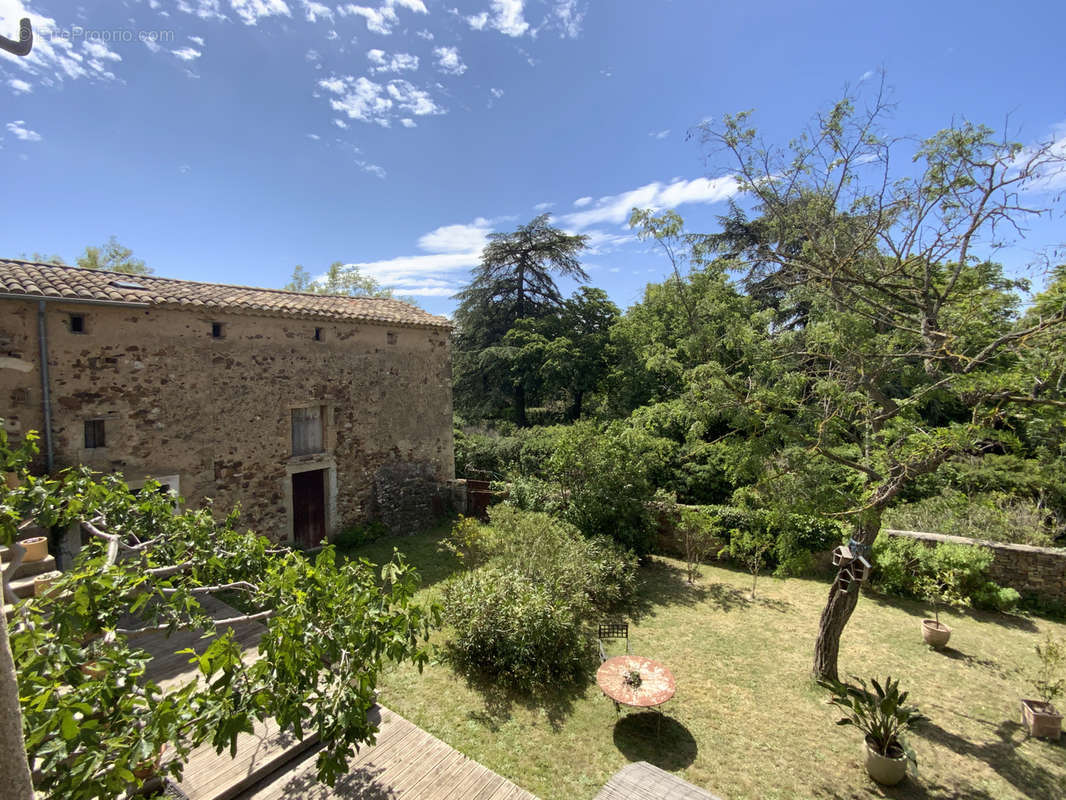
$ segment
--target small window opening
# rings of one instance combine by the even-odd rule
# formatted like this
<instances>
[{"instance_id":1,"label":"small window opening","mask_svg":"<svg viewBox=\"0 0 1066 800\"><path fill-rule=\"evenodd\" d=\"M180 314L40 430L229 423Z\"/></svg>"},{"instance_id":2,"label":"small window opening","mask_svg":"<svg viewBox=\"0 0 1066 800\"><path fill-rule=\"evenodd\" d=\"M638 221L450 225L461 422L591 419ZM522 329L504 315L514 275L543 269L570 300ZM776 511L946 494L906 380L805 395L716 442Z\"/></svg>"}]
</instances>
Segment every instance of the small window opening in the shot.
<instances>
[{"instance_id":1,"label":"small window opening","mask_svg":"<svg viewBox=\"0 0 1066 800\"><path fill-rule=\"evenodd\" d=\"M316 326L314 329L314 337L313 337L315 341L323 341L322 328Z\"/></svg>"},{"instance_id":2,"label":"small window opening","mask_svg":"<svg viewBox=\"0 0 1066 800\"><path fill-rule=\"evenodd\" d=\"M387 343L394 346L397 342L397 334L393 332L387 332Z\"/></svg>"},{"instance_id":3,"label":"small window opening","mask_svg":"<svg viewBox=\"0 0 1066 800\"><path fill-rule=\"evenodd\" d=\"M85 333L85 319L83 315L79 314L71 314L69 317L70 329L71 333Z\"/></svg>"},{"instance_id":4,"label":"small window opening","mask_svg":"<svg viewBox=\"0 0 1066 800\"><path fill-rule=\"evenodd\" d=\"M105 420L99 419L95 420L86 420L84 424L84 445L86 449L91 449L102 448L106 446L106 441Z\"/></svg>"},{"instance_id":5,"label":"small window opening","mask_svg":"<svg viewBox=\"0 0 1066 800\"><path fill-rule=\"evenodd\" d=\"M212 338L218 339L223 338L223 324L219 322L212 322L211 327L211 334Z\"/></svg>"}]
</instances>

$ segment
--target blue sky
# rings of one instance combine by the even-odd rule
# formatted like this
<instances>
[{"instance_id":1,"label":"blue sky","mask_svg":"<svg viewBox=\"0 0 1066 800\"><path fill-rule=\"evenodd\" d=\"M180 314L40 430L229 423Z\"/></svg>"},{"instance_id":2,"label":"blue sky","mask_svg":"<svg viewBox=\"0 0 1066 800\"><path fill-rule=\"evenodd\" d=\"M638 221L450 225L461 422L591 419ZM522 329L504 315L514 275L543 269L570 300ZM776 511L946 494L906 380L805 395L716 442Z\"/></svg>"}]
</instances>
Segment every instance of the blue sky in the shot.
<instances>
[{"instance_id":1,"label":"blue sky","mask_svg":"<svg viewBox=\"0 0 1066 800\"><path fill-rule=\"evenodd\" d=\"M1066 8L1061 2L746 2L706 0L357 0L339 5L298 0L158 0L68 3L54 0L0 0L0 33L14 37L20 16L31 16L39 36L28 60L0 53L0 164L8 189L0 195L0 256L54 252L69 260L113 234L164 277L281 287L299 262L315 274L335 260L355 263L435 313L449 313L489 231L511 229L547 209L559 226L589 234L594 245L583 260L593 281L623 307L638 299L644 283L664 277L669 267L656 251L635 239L624 223L631 206L676 207L694 230L711 230L729 192L728 183L707 179L716 166L686 133L703 119L753 107L759 127L771 138L787 140L818 110L883 67L897 106L888 125L894 134L927 135L962 117L1002 128L1023 143L1066 134L1066 83L1062 75L1061 40ZM1065 240L1060 220L1034 225L1031 237L1005 257L1017 268L1031 249Z\"/></svg>"}]
</instances>

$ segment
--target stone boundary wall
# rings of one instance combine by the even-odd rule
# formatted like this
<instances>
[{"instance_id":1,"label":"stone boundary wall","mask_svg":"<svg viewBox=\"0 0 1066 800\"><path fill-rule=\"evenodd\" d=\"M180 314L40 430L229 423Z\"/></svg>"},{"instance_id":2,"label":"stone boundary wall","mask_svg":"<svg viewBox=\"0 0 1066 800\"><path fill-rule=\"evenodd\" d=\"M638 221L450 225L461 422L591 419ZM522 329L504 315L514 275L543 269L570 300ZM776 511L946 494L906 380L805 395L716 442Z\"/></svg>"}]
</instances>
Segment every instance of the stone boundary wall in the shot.
<instances>
[{"instance_id":1,"label":"stone boundary wall","mask_svg":"<svg viewBox=\"0 0 1066 800\"><path fill-rule=\"evenodd\" d=\"M986 547L993 551L994 559L990 568L989 577L1001 585L1013 588L1023 595L1034 595L1044 600L1066 603L1066 549L1058 549L1006 543L933 533L885 529L883 533L895 537L915 539L930 547L940 543L948 543Z\"/></svg>"}]
</instances>

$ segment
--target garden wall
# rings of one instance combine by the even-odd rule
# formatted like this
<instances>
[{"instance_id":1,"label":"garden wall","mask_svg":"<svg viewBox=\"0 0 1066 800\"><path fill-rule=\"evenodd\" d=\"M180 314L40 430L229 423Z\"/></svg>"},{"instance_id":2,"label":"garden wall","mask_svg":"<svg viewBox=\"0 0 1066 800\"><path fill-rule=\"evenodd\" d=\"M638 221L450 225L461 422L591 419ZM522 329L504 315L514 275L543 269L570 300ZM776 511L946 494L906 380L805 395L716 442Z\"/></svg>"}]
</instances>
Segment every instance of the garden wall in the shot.
<instances>
[{"instance_id":1,"label":"garden wall","mask_svg":"<svg viewBox=\"0 0 1066 800\"><path fill-rule=\"evenodd\" d=\"M939 543L950 543L988 547L993 553L994 558L989 574L990 579L1002 585L1013 588L1023 595L1033 595L1042 600L1066 605L1066 550L996 542L941 534L885 529L884 533L890 536L915 539L929 546Z\"/></svg>"}]
</instances>

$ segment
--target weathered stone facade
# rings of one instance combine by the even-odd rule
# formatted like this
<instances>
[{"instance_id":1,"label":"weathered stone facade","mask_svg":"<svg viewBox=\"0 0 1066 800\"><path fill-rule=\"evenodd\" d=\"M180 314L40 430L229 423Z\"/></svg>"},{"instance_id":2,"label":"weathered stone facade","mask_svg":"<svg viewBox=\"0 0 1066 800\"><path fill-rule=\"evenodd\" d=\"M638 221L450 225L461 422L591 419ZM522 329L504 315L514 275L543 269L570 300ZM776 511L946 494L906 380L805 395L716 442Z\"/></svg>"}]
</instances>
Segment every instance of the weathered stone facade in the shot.
<instances>
[{"instance_id":1,"label":"weathered stone facade","mask_svg":"<svg viewBox=\"0 0 1066 800\"><path fill-rule=\"evenodd\" d=\"M1060 604L1066 604L1066 550L1005 543L932 533L887 529L883 531L886 535L918 540L929 546L934 546L939 543L950 543L988 547L994 556L989 575L990 579L1004 586L1013 588L1024 596L1030 596Z\"/></svg>"},{"instance_id":2,"label":"weathered stone facade","mask_svg":"<svg viewBox=\"0 0 1066 800\"><path fill-rule=\"evenodd\" d=\"M91 304L52 299L44 303L55 467L84 464L101 471L120 471L132 483L147 476L166 477L192 507L211 499L220 515L239 503L245 525L279 540L293 539L295 474L321 470L326 531L331 534L384 508L382 475L417 473L420 485L404 484L405 500L421 508L430 500L416 496L454 479L449 329L441 325L407 325L371 320L316 319L254 312ZM16 440L28 430L44 430L37 298L8 297L0 298L0 415ZM293 409L321 409L321 451L293 456ZM104 446L88 447L90 421L103 421ZM84 332L71 330L76 315ZM404 522L392 513L396 528Z\"/></svg>"}]
</instances>

